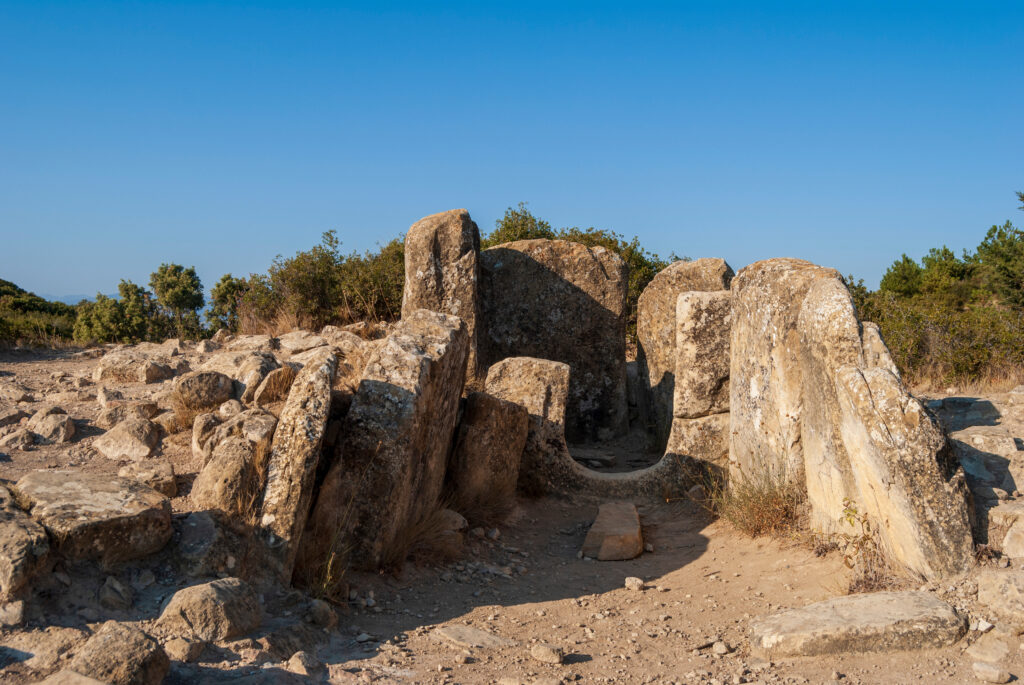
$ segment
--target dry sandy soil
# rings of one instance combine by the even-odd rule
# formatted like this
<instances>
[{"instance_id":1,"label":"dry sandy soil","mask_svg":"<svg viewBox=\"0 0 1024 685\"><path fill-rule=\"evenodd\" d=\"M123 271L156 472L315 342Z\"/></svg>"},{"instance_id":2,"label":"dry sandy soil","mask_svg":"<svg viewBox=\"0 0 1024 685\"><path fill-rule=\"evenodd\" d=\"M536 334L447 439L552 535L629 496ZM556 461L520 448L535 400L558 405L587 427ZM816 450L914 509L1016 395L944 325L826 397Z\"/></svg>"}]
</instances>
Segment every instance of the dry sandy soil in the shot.
<instances>
[{"instance_id":1,"label":"dry sandy soil","mask_svg":"<svg viewBox=\"0 0 1024 685\"><path fill-rule=\"evenodd\" d=\"M274 630L302 619L307 597L284 589L263 596L267 617L262 628L249 638L206 648L196 663L173 662L167 683L260 682L536 683L560 682L673 683L827 683L972 683L971 658L963 652L980 635L974 630L958 644L946 649L767 662L750 654L747 637L750 619L846 593L850 575L838 553L818 557L805 543L746 538L690 501L645 503L640 507L646 540L654 549L631 561L596 562L577 555L600 501L549 498L521 501L511 520L497 530L496 539L469 535L462 558L439 565L408 563L399 574L349 576L351 602L338 608L340 621L337 629L306 631L290 649L267 644ZM152 558L117 569L111 574L137 589L133 607L122 611L104 609L95 599L107 575L92 566L61 564L33 590L26 627L0 632L0 682L33 682L68 660L90 626L108 618L136 622L145 631L170 593L189 582L174 573L172 546ZM13 481L32 469L66 467L114 474L121 465L98 454L89 445L102 431L91 424L99 410L93 386L76 379L88 376L95 360L72 359L69 353L0 353L0 376L13 377L50 403L60 390L59 404L75 419L79 435L71 444L0 454L0 480ZM161 456L170 460L178 473L179 494L172 502L177 516L192 509L187 493L195 471L186 432L164 438ZM462 647L441 636L437 628L455 623L476 627L509 641L500 647ZM985 618L971 599L971 578L927 587L974 619ZM323 667L312 677L290 673L286 654L301 648L315 655ZM536 641L560 647L568 654L563 665L546 664L531 657L530 648ZM1011 656L1004 662L1011 673L1024 674L1019 638L1010 634ZM141 397L162 391L159 386L127 386L126 395ZM643 592L624 588L625 577L640 577L647 583ZM718 655L711 645L726 642L728 653Z\"/></svg>"}]
</instances>

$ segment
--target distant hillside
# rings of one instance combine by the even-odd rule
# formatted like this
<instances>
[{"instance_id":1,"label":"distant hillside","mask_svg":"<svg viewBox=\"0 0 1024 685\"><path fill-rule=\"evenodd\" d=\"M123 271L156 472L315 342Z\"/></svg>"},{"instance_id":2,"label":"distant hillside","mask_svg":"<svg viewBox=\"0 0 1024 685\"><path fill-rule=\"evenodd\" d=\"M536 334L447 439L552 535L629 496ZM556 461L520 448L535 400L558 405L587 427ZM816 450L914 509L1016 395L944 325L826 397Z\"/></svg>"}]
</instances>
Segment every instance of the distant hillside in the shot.
<instances>
[{"instance_id":1,"label":"distant hillside","mask_svg":"<svg viewBox=\"0 0 1024 685\"><path fill-rule=\"evenodd\" d=\"M11 282L0 279L0 341L51 342L56 338L71 338L76 316L76 308L69 304L47 300L23 289Z\"/></svg>"}]
</instances>

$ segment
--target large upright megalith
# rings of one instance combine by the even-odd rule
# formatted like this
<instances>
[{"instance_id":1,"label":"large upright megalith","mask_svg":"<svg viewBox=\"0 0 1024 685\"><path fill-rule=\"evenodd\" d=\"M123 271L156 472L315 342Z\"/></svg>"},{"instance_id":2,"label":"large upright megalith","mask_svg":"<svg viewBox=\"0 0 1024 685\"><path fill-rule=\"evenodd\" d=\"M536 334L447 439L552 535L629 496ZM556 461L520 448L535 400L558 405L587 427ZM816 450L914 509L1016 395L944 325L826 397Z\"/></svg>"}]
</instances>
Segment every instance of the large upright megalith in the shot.
<instances>
[{"instance_id":1,"label":"large upright megalith","mask_svg":"<svg viewBox=\"0 0 1024 685\"><path fill-rule=\"evenodd\" d=\"M455 209L425 217L412 225L405 237L405 283L403 292L402 313L404 318L421 309L458 316L466 325L469 342L467 369L467 383L478 386L486 369L478 369L477 345L479 310L479 264L480 239L478 229L466 209Z\"/></svg>"},{"instance_id":2,"label":"large upright megalith","mask_svg":"<svg viewBox=\"0 0 1024 685\"><path fill-rule=\"evenodd\" d=\"M677 308L679 296L683 293L695 291L728 291L734 270L721 258L704 258L699 260L674 262L657 274L646 287L638 299L637 322L638 360L642 393L641 402L644 416L658 442L663 446L671 430L677 359Z\"/></svg>"},{"instance_id":3,"label":"large upright megalith","mask_svg":"<svg viewBox=\"0 0 1024 685\"><path fill-rule=\"evenodd\" d=\"M482 318L480 356L486 367L509 357L530 357L562 362L570 367L566 415L566 438L571 442L593 441L619 435L627 430L625 335L628 270L621 258L609 250L566 241L537 239L513 242L485 250L480 254Z\"/></svg>"},{"instance_id":4,"label":"large upright megalith","mask_svg":"<svg viewBox=\"0 0 1024 685\"><path fill-rule=\"evenodd\" d=\"M974 563L962 469L950 459L948 445L934 417L904 387L875 327L859 322L849 293L838 272L796 259L775 259L755 263L739 271L733 282L730 387L730 471L734 483L750 477L773 477L805 491L810 506L812 526L821 531L850 531L844 513L850 507L866 516L882 547L896 563L929 578L962 573Z\"/></svg>"}]
</instances>

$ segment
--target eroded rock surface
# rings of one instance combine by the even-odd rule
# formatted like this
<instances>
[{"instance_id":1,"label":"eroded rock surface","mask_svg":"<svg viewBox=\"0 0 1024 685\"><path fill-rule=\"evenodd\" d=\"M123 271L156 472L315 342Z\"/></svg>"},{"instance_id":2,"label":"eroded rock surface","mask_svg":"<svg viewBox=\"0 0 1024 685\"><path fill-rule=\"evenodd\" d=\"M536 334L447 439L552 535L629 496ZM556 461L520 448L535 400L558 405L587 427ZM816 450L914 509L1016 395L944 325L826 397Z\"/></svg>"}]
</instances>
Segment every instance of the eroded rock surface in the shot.
<instances>
[{"instance_id":1,"label":"eroded rock surface","mask_svg":"<svg viewBox=\"0 0 1024 685\"><path fill-rule=\"evenodd\" d=\"M47 470L33 472L20 479L15 486L19 497L28 505L31 516L47 530L60 553L71 559L97 559L106 564L141 558L160 550L171 538L171 507L167 498L147 486L130 479L78 471Z\"/></svg>"},{"instance_id":2,"label":"eroded rock surface","mask_svg":"<svg viewBox=\"0 0 1024 685\"><path fill-rule=\"evenodd\" d=\"M46 532L42 526L28 517L16 504L11 494L7 488L0 486L0 603L8 601L16 597L22 589L28 586L33 576L44 568L49 557L50 547Z\"/></svg>"},{"instance_id":3,"label":"eroded rock surface","mask_svg":"<svg viewBox=\"0 0 1024 685\"><path fill-rule=\"evenodd\" d=\"M170 666L169 658L156 641L138 629L113 621L108 621L101 626L75 655L69 665L70 670L112 685L159 685L167 674Z\"/></svg>"},{"instance_id":4,"label":"eroded rock surface","mask_svg":"<svg viewBox=\"0 0 1024 685\"><path fill-rule=\"evenodd\" d=\"M478 321L480 317L479 266L480 237L477 226L465 209L456 209L424 217L411 226L405 237L405 283L403 292L402 313L404 317L422 309L458 316L466 326L469 339L469 351L467 363L467 382L481 383L483 370L478 370Z\"/></svg>"},{"instance_id":5,"label":"eroded rock surface","mask_svg":"<svg viewBox=\"0 0 1024 685\"><path fill-rule=\"evenodd\" d=\"M928 593L920 592L882 592L841 597L782 612L769 617L755 620L751 626L751 648L756 655L771 659L786 657L830 655L850 652L881 652L942 647L956 642L966 631L965 622L950 605Z\"/></svg>"},{"instance_id":6,"label":"eroded rock surface","mask_svg":"<svg viewBox=\"0 0 1024 685\"><path fill-rule=\"evenodd\" d=\"M659 443L663 445L667 439L673 414L673 400L675 388L685 384L676 382L678 325L677 312L679 296L687 292L728 290L733 274L731 267L722 259L706 258L693 261L679 261L672 263L655 276L639 296L637 314L638 365L645 409ZM700 395L702 401L721 404L721 397ZM695 413L696 406L682 416L701 416L711 412ZM696 357L702 350L686 350L692 357ZM712 357L722 351L707 350L706 356ZM689 316L697 314L684 309L684 314ZM728 346L724 357L728 360Z\"/></svg>"},{"instance_id":7,"label":"eroded rock surface","mask_svg":"<svg viewBox=\"0 0 1024 685\"><path fill-rule=\"evenodd\" d=\"M278 575L284 582L290 581L296 555L313 497L313 481L319 460L331 402L331 387L337 366L337 359L329 350L325 351L305 365L292 384L275 431L267 465L266 486L262 502L260 522L268 536L268 543L274 551L273 557L279 562Z\"/></svg>"},{"instance_id":8,"label":"eroded rock surface","mask_svg":"<svg viewBox=\"0 0 1024 685\"><path fill-rule=\"evenodd\" d=\"M158 623L162 629L177 635L190 635L198 639L210 642L221 641L241 636L259 627L262 619L262 612L257 594L246 582L238 578L224 578L181 589L173 595L161 614Z\"/></svg>"},{"instance_id":9,"label":"eroded rock surface","mask_svg":"<svg viewBox=\"0 0 1024 685\"><path fill-rule=\"evenodd\" d=\"M488 367L508 357L532 357L566 363L571 369L566 408L566 437L571 442L603 439L623 434L628 428L626 396L625 328L628 270L617 254L600 247L592 248L566 241L537 239L513 242L480 252L483 321L480 343L482 362Z\"/></svg>"},{"instance_id":10,"label":"eroded rock surface","mask_svg":"<svg viewBox=\"0 0 1024 685\"><path fill-rule=\"evenodd\" d=\"M463 382L468 351L468 333L460 318L420 309L404 318L370 359L344 422L343 442L321 488L304 545L316 560L304 560L305 567L321 563L326 555L347 551L352 563L364 568L377 568L388 560L399 534L434 510L441 492Z\"/></svg>"}]
</instances>

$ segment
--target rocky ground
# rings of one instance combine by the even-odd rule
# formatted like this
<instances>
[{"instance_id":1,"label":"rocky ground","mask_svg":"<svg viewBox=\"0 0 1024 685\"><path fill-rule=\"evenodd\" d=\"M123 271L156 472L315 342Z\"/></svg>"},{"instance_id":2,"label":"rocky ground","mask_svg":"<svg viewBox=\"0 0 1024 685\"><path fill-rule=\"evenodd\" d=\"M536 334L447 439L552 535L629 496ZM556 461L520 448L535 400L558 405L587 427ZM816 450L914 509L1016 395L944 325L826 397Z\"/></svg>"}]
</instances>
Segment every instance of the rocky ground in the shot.
<instances>
[{"instance_id":1,"label":"rocky ground","mask_svg":"<svg viewBox=\"0 0 1024 685\"><path fill-rule=\"evenodd\" d=\"M780 657L759 647L758 619L846 594L852 575L837 552L818 555L806 541L751 540L710 517L698 501L638 502L646 552L629 561L596 561L582 556L581 548L601 502L584 499L521 499L509 520L495 529L467 531L461 556L448 562L411 561L395 574L349 574L349 601L339 605L314 600L315 594L272 585L256 589L215 588L234 613L221 619L190 619L190 627L212 626L208 639L181 639L165 607L179 589L211 580L190 575L188 566L193 482L198 471L190 430L180 430L168 419L170 382L105 382L94 379L99 360L92 353L15 351L0 355L0 480L9 485L38 470L113 477L168 463L173 470L172 539L162 550L144 558L110 563L56 557L0 615L0 682L33 683L65 668L81 670L107 638L111 660L137 649L131 640L153 638L171 658L166 682L294 682L525 683L584 682L665 683L890 683L1000 681L1005 674L1024 674L1017 616L1023 611L1020 586L990 590L1014 574L1017 563L996 539L969 576L939 583L903 582L897 586L942 600L956 611L956 627L919 621L917 626L890 629L870 653ZM1014 509L1017 449L1024 427L1024 394L1008 393L977 398L931 398L975 472L971 479L982 512ZM148 457L109 458L98 447L117 402L155 403L154 419L162 434ZM626 443L576 456L596 464L618 451L613 469L647 462ZM173 344L160 352L198 368L216 350ZM952 645L881 652L907 635L919 646L944 630L957 632ZM812 619L812 629L850 630L849 622ZM143 631L123 638L111 621ZM218 575L227 578L237 560L228 560ZM109 389L123 395L101 406ZM900 600L883 594L881 606ZM280 401L265 404L276 415ZM994 664L991 674L975 662Z\"/></svg>"}]
</instances>

